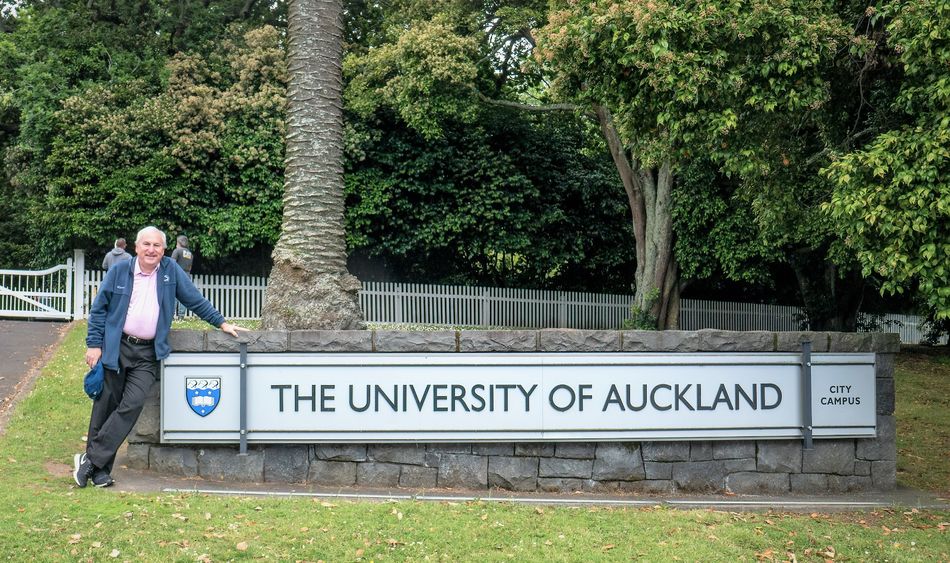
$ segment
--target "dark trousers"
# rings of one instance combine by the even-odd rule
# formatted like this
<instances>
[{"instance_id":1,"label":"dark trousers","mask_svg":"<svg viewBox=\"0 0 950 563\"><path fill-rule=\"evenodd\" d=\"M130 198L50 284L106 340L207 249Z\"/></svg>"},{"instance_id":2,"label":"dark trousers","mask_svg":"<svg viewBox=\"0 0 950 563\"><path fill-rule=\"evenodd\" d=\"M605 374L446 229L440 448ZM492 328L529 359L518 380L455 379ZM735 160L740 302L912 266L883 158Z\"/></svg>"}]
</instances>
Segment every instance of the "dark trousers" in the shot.
<instances>
[{"instance_id":1,"label":"dark trousers","mask_svg":"<svg viewBox=\"0 0 950 563\"><path fill-rule=\"evenodd\" d=\"M88 433L86 454L94 465L111 473L117 451L132 429L140 414L149 391L157 377L158 367L153 344L133 344L122 339L119 357L119 371L104 369L104 384L102 394L94 401Z\"/></svg>"}]
</instances>

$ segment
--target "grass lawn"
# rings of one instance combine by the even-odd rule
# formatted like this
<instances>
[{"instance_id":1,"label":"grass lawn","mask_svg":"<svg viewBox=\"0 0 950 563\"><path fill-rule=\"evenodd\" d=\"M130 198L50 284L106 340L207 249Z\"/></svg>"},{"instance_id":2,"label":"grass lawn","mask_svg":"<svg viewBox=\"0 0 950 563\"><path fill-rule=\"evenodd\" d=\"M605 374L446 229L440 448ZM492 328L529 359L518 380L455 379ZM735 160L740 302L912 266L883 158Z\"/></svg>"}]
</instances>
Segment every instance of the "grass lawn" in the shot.
<instances>
[{"instance_id":1,"label":"grass lawn","mask_svg":"<svg viewBox=\"0 0 950 563\"><path fill-rule=\"evenodd\" d=\"M474 502L328 502L303 498L285 499L218 497L193 494L135 494L90 488L77 490L63 470L82 447L90 404L81 391L85 325L77 324L44 370L30 396L18 405L0 442L0 465L3 469L0 496L0 557L23 561L217 561L263 559L281 561L480 560L578 561L643 559L651 561L818 560L883 561L950 560L950 512L895 510L837 514L737 513L703 510L543 507ZM902 478L909 482L937 471L931 463L946 465L936 451L912 467L902 463ZM916 368L901 361L899 389L915 375ZM914 445L914 452L932 449L928 442ZM935 433L920 433L919 440L930 440ZM946 440L947 423L944 417L941 429Z\"/></svg>"},{"instance_id":2,"label":"grass lawn","mask_svg":"<svg viewBox=\"0 0 950 563\"><path fill-rule=\"evenodd\" d=\"M898 480L902 484L916 488L935 491L950 497L950 347L942 346L933 348L919 347L907 347L897 358L895 373L898 463Z\"/></svg>"}]
</instances>

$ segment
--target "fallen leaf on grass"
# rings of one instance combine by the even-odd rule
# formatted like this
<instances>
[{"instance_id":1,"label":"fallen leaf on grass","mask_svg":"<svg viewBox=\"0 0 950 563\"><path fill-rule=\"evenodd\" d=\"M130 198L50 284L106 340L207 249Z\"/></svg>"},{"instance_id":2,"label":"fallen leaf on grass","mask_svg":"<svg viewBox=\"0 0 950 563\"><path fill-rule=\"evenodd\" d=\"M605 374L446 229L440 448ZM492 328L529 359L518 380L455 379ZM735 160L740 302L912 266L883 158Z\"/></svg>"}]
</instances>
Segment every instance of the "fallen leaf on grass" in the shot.
<instances>
[{"instance_id":1,"label":"fallen leaf on grass","mask_svg":"<svg viewBox=\"0 0 950 563\"><path fill-rule=\"evenodd\" d=\"M246 551L248 548L248 543L246 542L238 542L240 543L236 544L236 549L240 551Z\"/></svg>"},{"instance_id":2,"label":"fallen leaf on grass","mask_svg":"<svg viewBox=\"0 0 950 563\"><path fill-rule=\"evenodd\" d=\"M616 547L615 544L607 544L602 547L603 552L604 551L608 551L613 549Z\"/></svg>"},{"instance_id":3,"label":"fallen leaf on grass","mask_svg":"<svg viewBox=\"0 0 950 563\"><path fill-rule=\"evenodd\" d=\"M116 558L120 555L120 551L117 549L113 549L110 553L110 557L112 558Z\"/></svg>"},{"instance_id":4,"label":"fallen leaf on grass","mask_svg":"<svg viewBox=\"0 0 950 563\"><path fill-rule=\"evenodd\" d=\"M78 533L77 534L73 534L71 535L69 540L69 544L75 544L80 542L82 537L82 535Z\"/></svg>"},{"instance_id":5,"label":"fallen leaf on grass","mask_svg":"<svg viewBox=\"0 0 950 563\"><path fill-rule=\"evenodd\" d=\"M766 560L773 561L774 559L774 550L770 548L762 552L757 552L753 555L760 561Z\"/></svg>"},{"instance_id":6,"label":"fallen leaf on grass","mask_svg":"<svg viewBox=\"0 0 950 563\"><path fill-rule=\"evenodd\" d=\"M364 553L364 549L360 548L356 550L355 555L357 557L362 557Z\"/></svg>"}]
</instances>

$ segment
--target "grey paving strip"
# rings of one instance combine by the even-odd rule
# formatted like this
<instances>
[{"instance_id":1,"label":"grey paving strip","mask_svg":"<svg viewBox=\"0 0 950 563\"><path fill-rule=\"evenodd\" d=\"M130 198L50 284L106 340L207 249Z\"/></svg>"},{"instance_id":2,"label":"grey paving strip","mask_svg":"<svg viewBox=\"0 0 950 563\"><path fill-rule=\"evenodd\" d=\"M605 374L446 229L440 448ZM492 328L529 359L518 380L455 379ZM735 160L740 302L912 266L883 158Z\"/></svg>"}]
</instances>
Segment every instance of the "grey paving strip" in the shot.
<instances>
[{"instance_id":1,"label":"grey paving strip","mask_svg":"<svg viewBox=\"0 0 950 563\"><path fill-rule=\"evenodd\" d=\"M493 497L416 494L338 493L312 492L296 492L208 489L187 489L165 488L162 492L179 494L188 493L240 496L291 497L302 497L325 498L348 500L375 500L379 501L400 500L409 500L447 502L472 502L476 501L493 502L506 502L530 504L569 505L619 505L654 506L663 502L656 500L645 500L566 498L497 497Z\"/></svg>"},{"instance_id":2,"label":"grey paving strip","mask_svg":"<svg viewBox=\"0 0 950 563\"><path fill-rule=\"evenodd\" d=\"M671 508L694 509L706 508L731 511L757 510L766 508L796 512L821 511L859 511L871 509L902 508L911 508L941 510L950 510L950 505L940 499L929 499L898 497L885 500L844 500L815 498L798 500L772 498L754 499L666 499L662 498L642 499L575 497L492 496L383 493L340 493L313 491L289 491L206 488L183 488L168 487L161 489L163 493L282 498L298 497L333 500L372 501L382 502L393 501L469 502L502 502L531 505L566 506L624 506L637 507L662 506Z\"/></svg>"}]
</instances>

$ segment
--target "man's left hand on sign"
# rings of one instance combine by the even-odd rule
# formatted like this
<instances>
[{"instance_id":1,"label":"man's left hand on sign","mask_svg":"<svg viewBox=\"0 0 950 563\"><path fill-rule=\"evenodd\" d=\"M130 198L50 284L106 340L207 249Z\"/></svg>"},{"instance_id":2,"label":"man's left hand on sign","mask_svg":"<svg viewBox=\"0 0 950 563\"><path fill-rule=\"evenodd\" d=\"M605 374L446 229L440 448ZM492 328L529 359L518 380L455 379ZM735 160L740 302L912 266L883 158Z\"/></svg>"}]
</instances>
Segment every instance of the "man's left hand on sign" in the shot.
<instances>
[{"instance_id":1,"label":"man's left hand on sign","mask_svg":"<svg viewBox=\"0 0 950 563\"><path fill-rule=\"evenodd\" d=\"M227 322L225 322L220 325L220 330L235 337L238 337L238 331L247 332L249 329Z\"/></svg>"}]
</instances>

